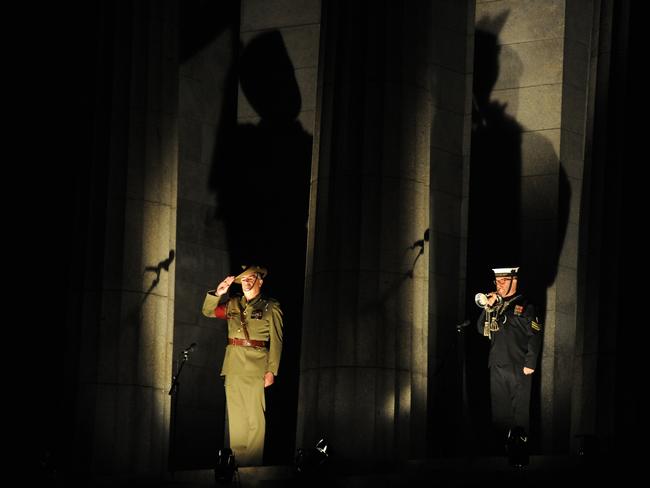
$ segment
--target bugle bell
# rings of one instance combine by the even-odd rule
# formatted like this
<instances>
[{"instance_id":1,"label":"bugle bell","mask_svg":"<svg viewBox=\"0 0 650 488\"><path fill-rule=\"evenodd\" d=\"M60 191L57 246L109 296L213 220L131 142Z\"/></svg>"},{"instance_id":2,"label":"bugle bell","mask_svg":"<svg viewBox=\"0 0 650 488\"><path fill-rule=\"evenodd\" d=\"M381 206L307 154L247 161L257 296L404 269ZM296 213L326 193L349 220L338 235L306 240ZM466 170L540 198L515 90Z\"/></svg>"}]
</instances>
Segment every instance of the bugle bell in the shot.
<instances>
[{"instance_id":1,"label":"bugle bell","mask_svg":"<svg viewBox=\"0 0 650 488\"><path fill-rule=\"evenodd\" d=\"M475 302L477 306L481 308L485 308L487 307L489 302L489 298L487 294L481 293L477 293L475 296ZM500 304L503 300L501 296L497 294L493 294L496 296L496 304Z\"/></svg>"}]
</instances>

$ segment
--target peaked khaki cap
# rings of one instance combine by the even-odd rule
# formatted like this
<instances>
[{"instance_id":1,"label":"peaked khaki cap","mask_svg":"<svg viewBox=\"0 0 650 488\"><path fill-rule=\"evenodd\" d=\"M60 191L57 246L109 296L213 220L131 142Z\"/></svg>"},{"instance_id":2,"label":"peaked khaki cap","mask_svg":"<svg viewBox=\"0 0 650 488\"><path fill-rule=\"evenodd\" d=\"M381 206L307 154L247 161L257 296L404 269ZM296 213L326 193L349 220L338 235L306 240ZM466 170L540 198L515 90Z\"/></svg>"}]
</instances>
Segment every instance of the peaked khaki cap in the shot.
<instances>
[{"instance_id":1,"label":"peaked khaki cap","mask_svg":"<svg viewBox=\"0 0 650 488\"><path fill-rule=\"evenodd\" d=\"M241 279L246 276L253 274L258 273L263 280L268 273L267 269L263 267L255 265L241 267L245 270L237 276L234 281L236 283L241 283Z\"/></svg>"}]
</instances>

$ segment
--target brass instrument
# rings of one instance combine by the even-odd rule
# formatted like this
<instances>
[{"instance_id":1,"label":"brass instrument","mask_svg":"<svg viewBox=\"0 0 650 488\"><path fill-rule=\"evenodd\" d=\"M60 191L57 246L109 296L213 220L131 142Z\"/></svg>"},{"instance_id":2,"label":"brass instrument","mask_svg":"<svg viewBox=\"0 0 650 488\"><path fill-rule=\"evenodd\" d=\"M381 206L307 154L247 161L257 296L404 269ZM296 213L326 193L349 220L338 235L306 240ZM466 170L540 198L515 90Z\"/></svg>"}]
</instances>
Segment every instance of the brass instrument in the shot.
<instances>
[{"instance_id":1,"label":"brass instrument","mask_svg":"<svg viewBox=\"0 0 650 488\"><path fill-rule=\"evenodd\" d=\"M487 294L481 293L477 293L475 296L475 302L478 307L483 308L488 308L489 298ZM494 305L498 305L502 303L503 302L503 298L499 295L498 294L494 294L496 297L496 301Z\"/></svg>"},{"instance_id":2,"label":"brass instrument","mask_svg":"<svg viewBox=\"0 0 650 488\"><path fill-rule=\"evenodd\" d=\"M496 300L491 307L489 304L489 297L488 294L480 293L475 294L475 302L477 306L485 310L485 315L484 330L483 332L484 336L491 338L491 334L499 330L499 326L497 320L498 307L503 303L503 298L496 293L493 292L489 294L496 297Z\"/></svg>"}]
</instances>

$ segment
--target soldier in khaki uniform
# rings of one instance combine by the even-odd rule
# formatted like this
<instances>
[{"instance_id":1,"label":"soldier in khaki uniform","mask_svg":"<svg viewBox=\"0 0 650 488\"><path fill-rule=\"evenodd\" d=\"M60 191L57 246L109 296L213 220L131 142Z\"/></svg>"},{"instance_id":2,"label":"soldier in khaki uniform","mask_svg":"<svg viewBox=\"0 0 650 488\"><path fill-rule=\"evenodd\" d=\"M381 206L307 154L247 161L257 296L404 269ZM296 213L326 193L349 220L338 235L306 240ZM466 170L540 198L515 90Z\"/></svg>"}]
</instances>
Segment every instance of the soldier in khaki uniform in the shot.
<instances>
[{"instance_id":1,"label":"soldier in khaki uniform","mask_svg":"<svg viewBox=\"0 0 650 488\"><path fill-rule=\"evenodd\" d=\"M225 386L229 429L230 445L240 466L262 465L265 430L265 402L264 389L273 384L278 371L282 348L283 330L282 312L276 300L262 296L260 292L267 270L258 266L248 266L239 276L228 276L214 289L207 293L202 309L206 317L228 319L228 341L221 373L225 378ZM222 300L233 282L241 283L244 296L232 297Z\"/></svg>"}]
</instances>

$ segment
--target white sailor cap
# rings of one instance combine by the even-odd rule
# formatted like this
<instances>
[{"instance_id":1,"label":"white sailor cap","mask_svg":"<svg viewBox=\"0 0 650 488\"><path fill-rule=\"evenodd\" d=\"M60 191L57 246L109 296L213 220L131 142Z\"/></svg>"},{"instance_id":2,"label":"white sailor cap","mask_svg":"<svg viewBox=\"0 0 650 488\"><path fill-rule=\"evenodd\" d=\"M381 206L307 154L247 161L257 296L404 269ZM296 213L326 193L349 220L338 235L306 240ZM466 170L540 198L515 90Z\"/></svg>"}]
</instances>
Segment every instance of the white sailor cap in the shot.
<instances>
[{"instance_id":1,"label":"white sailor cap","mask_svg":"<svg viewBox=\"0 0 650 488\"><path fill-rule=\"evenodd\" d=\"M509 267L507 268L494 268L493 270L495 277L517 276L519 268L520 267Z\"/></svg>"}]
</instances>

